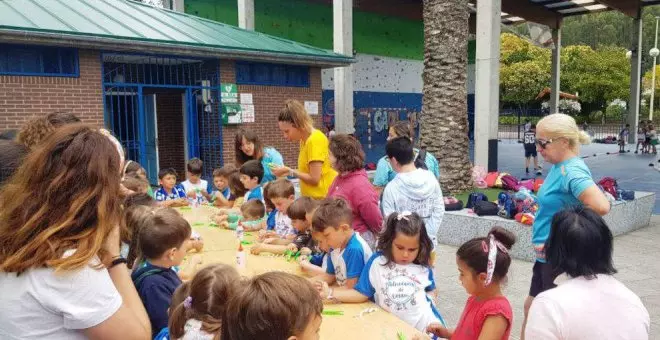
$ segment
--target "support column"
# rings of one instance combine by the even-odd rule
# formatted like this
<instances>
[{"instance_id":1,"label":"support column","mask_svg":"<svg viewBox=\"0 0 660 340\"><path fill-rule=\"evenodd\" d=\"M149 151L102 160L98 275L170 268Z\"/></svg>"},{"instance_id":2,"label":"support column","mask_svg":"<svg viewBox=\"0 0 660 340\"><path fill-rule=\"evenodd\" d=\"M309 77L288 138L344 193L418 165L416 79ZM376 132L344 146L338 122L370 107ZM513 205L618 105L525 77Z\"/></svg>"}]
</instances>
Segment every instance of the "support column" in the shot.
<instances>
[{"instance_id":1,"label":"support column","mask_svg":"<svg viewBox=\"0 0 660 340\"><path fill-rule=\"evenodd\" d=\"M349 134L354 132L353 103L353 66L342 67L334 68L334 90L335 112L335 131L338 133L347 133ZM333 0L333 38L334 52L353 57L353 47L352 0Z\"/></svg>"},{"instance_id":2,"label":"support column","mask_svg":"<svg viewBox=\"0 0 660 340\"><path fill-rule=\"evenodd\" d=\"M559 111L558 107L560 96L560 66L561 44L561 20L558 24L556 29L552 29L552 37L555 47L552 51L552 57L551 64L552 62L551 79L551 92L550 96L549 105L550 113L558 113Z\"/></svg>"},{"instance_id":3,"label":"support column","mask_svg":"<svg viewBox=\"0 0 660 340\"><path fill-rule=\"evenodd\" d=\"M238 0L238 14L239 18L238 21L239 27L248 30L254 31L254 0Z\"/></svg>"},{"instance_id":4,"label":"support column","mask_svg":"<svg viewBox=\"0 0 660 340\"><path fill-rule=\"evenodd\" d=\"M475 114L475 127L474 164L485 167L488 171L497 171L497 164L499 101L499 76L500 42L501 8L501 0L492 0L490 1L477 1L476 45Z\"/></svg>"},{"instance_id":5,"label":"support column","mask_svg":"<svg viewBox=\"0 0 660 340\"><path fill-rule=\"evenodd\" d=\"M627 124L630 124L630 131L628 143L635 144L637 140L637 132L639 121L640 106L641 78L642 36L642 25L641 14L635 19L633 21L633 30L630 62L631 62L630 95L628 103L628 107Z\"/></svg>"},{"instance_id":6,"label":"support column","mask_svg":"<svg viewBox=\"0 0 660 340\"><path fill-rule=\"evenodd\" d=\"M172 0L173 2L172 9L178 12L184 13L185 11L185 7L184 0Z\"/></svg>"}]
</instances>

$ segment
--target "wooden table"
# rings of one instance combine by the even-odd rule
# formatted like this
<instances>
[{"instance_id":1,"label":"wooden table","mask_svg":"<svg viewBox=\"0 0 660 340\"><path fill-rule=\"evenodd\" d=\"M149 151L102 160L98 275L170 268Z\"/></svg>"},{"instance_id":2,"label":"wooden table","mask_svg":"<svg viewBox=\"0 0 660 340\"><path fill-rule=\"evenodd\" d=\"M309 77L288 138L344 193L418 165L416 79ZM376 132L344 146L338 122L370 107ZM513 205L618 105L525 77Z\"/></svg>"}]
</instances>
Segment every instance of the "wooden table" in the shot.
<instances>
[{"instance_id":1,"label":"wooden table","mask_svg":"<svg viewBox=\"0 0 660 340\"><path fill-rule=\"evenodd\" d=\"M410 340L414 334L422 334L395 316L381 309L371 302L358 304L336 304L326 305L326 309L343 311L345 315L339 316L324 315L321 330L321 339L358 339L362 340L379 339L398 339L397 333L402 332ZM239 244L234 231L221 229L217 227L209 226L211 214L217 210L207 206L203 206L198 208L178 209L189 222L194 230L201 235L204 240L205 246L201 255L204 264L219 263L226 263L236 267L236 254ZM274 257L269 254L253 255L248 252L251 245L244 245L244 250L247 255L247 265L245 269L237 269L241 275L248 276L258 275L270 271L282 271L298 275L305 276L295 260L288 262L284 257ZM250 242L255 242L257 232L248 232L243 240ZM195 253L190 253L183 262L182 268L187 269L190 264L190 258ZM360 312L371 307L375 307L377 311L359 317Z\"/></svg>"}]
</instances>

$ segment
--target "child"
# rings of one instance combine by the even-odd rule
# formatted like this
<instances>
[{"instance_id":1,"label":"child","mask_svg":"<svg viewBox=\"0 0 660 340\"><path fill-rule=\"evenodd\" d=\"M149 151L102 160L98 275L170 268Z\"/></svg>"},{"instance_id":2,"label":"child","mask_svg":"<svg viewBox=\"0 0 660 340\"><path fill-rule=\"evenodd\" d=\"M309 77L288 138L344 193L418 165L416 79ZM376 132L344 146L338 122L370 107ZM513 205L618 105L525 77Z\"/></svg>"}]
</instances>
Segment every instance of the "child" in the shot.
<instances>
[{"instance_id":1,"label":"child","mask_svg":"<svg viewBox=\"0 0 660 340\"><path fill-rule=\"evenodd\" d=\"M231 193L231 197L234 198L232 206L228 208L224 208L220 209L217 213L211 216L211 220L218 224L222 224L228 220L229 215L238 215L241 211L241 207L245 201L245 196L247 192L240 178L240 173L236 171L229 175L228 184Z\"/></svg>"},{"instance_id":2,"label":"child","mask_svg":"<svg viewBox=\"0 0 660 340\"><path fill-rule=\"evenodd\" d=\"M337 283L340 287L354 288L366 263L372 254L371 248L351 227L353 214L348 202L341 198L325 199L315 211L312 221L313 230L322 234L329 248L333 249L330 253L326 273L316 276L312 280L325 282L329 284Z\"/></svg>"},{"instance_id":3,"label":"child","mask_svg":"<svg viewBox=\"0 0 660 340\"><path fill-rule=\"evenodd\" d=\"M154 192L151 186L147 177L146 171L140 164L136 162L131 160L127 160L124 166L124 170L123 175L126 176L134 176L139 178L145 181L148 185L147 192L153 199L154 195Z\"/></svg>"},{"instance_id":4,"label":"child","mask_svg":"<svg viewBox=\"0 0 660 340\"><path fill-rule=\"evenodd\" d=\"M172 311L169 322L169 330L171 339L219 340L223 314L228 300L235 295L240 279L238 272L231 266L224 264L214 264L201 269L190 282L187 295L181 304L172 305Z\"/></svg>"},{"instance_id":5,"label":"child","mask_svg":"<svg viewBox=\"0 0 660 340\"><path fill-rule=\"evenodd\" d=\"M260 162L256 160L252 160L245 163L240 167L240 178L246 190L249 190L245 195L245 201L252 199L258 199L262 201L264 200L263 195L263 189L260 183L264 175L264 170Z\"/></svg>"},{"instance_id":6,"label":"child","mask_svg":"<svg viewBox=\"0 0 660 340\"><path fill-rule=\"evenodd\" d=\"M237 171L235 167L231 165L227 165L213 171L213 182L215 189L211 194L211 200L216 207L225 208L229 208L233 207L233 203L234 199L231 194L231 191L229 185L229 178L231 174Z\"/></svg>"},{"instance_id":7,"label":"child","mask_svg":"<svg viewBox=\"0 0 660 340\"><path fill-rule=\"evenodd\" d=\"M292 183L286 179L279 179L269 183L268 192L268 197L274 205L277 212L275 216L275 225L272 231L265 231L260 233L260 238L266 243L286 244L291 243L296 234L296 231L292 225L292 222L286 213L289 207L295 201L295 189Z\"/></svg>"},{"instance_id":8,"label":"child","mask_svg":"<svg viewBox=\"0 0 660 340\"><path fill-rule=\"evenodd\" d=\"M255 340L278 339L318 339L322 316L323 305L316 290L307 280L291 274L279 272L268 272L248 280L232 299L228 302L222 320L223 324L221 334L221 340Z\"/></svg>"},{"instance_id":9,"label":"child","mask_svg":"<svg viewBox=\"0 0 660 340\"><path fill-rule=\"evenodd\" d=\"M488 339L509 339L513 317L511 307L509 302L502 292L501 287L505 279L512 259L508 253L515 241L515 236L510 232L500 227L493 227L487 237L473 239L463 244L456 253L456 260L459 272L459 278L469 297L456 329L452 330L447 328L443 325L436 323L428 326L427 331L442 338L461 339L472 339L481 338L488 334Z\"/></svg>"},{"instance_id":10,"label":"child","mask_svg":"<svg viewBox=\"0 0 660 340\"><path fill-rule=\"evenodd\" d=\"M270 182L263 185L264 191L264 200L266 208L267 216L267 226L266 230L274 230L275 224L276 226L275 219L277 214L277 210L272 202L269 197L269 192Z\"/></svg>"},{"instance_id":11,"label":"child","mask_svg":"<svg viewBox=\"0 0 660 340\"><path fill-rule=\"evenodd\" d=\"M186 166L186 181L181 183L185 191L188 198L195 200L201 203L212 200L208 190L208 181L201 179L203 171L203 162L198 158L194 158L189 160Z\"/></svg>"},{"instance_id":12,"label":"child","mask_svg":"<svg viewBox=\"0 0 660 340\"><path fill-rule=\"evenodd\" d=\"M170 307L168 310L168 316L171 321L173 309L180 304L182 304L189 294L190 281L182 283L175 291L172 296ZM154 340L170 340L169 326L162 329L154 338Z\"/></svg>"},{"instance_id":13,"label":"child","mask_svg":"<svg viewBox=\"0 0 660 340\"><path fill-rule=\"evenodd\" d=\"M417 213L403 212L405 213L394 213L388 216L385 223L385 229L380 235L376 253L370 258L363 270L357 285L351 289L342 288L330 289L326 283L316 285L323 297L330 300L352 303L362 303L372 298L383 309L393 314L410 325L421 331L425 331L429 325L444 322L433 302L436 294L436 288L431 267L431 261L432 243L426 231L423 221Z\"/></svg>"},{"instance_id":14,"label":"child","mask_svg":"<svg viewBox=\"0 0 660 340\"><path fill-rule=\"evenodd\" d=\"M172 267L182 264L183 259L190 247L191 228L189 224L176 210L169 208L158 208L151 213L145 215L142 227L138 231L137 242L140 254L145 259L145 264L133 272L131 276L134 284L147 311L152 327L152 336L168 325L168 317L167 313L172 295L177 287L181 284L181 280Z\"/></svg>"},{"instance_id":15,"label":"child","mask_svg":"<svg viewBox=\"0 0 660 340\"><path fill-rule=\"evenodd\" d=\"M124 198L123 205L123 209L125 210L135 205L156 206L157 202L148 194L142 193L134 193Z\"/></svg>"},{"instance_id":16,"label":"child","mask_svg":"<svg viewBox=\"0 0 660 340\"><path fill-rule=\"evenodd\" d=\"M652 151L650 150L648 151L653 153L654 155L657 154L657 146L658 144L657 133L653 125L649 124L648 128L649 132L648 131L649 140L649 144Z\"/></svg>"},{"instance_id":17,"label":"child","mask_svg":"<svg viewBox=\"0 0 660 340\"><path fill-rule=\"evenodd\" d=\"M287 210L287 215L290 219L292 225L297 232L297 234L290 244L286 245L272 244L268 244L264 243L255 245L251 249L251 253L257 255L263 252L268 252L274 254L283 254L288 250L295 252L300 251L303 255L308 256L319 252L312 237L311 226L309 222L311 219L311 214L318 204L316 201L308 197L301 197L291 203Z\"/></svg>"},{"instance_id":18,"label":"child","mask_svg":"<svg viewBox=\"0 0 660 340\"><path fill-rule=\"evenodd\" d=\"M158 174L160 188L155 193L155 197L156 201L161 202L162 205L166 207L177 207L186 206L189 204L186 198L186 193L182 186L176 184L177 176L176 171L171 168L166 169L161 169Z\"/></svg>"},{"instance_id":19,"label":"child","mask_svg":"<svg viewBox=\"0 0 660 340\"><path fill-rule=\"evenodd\" d=\"M388 216L394 212L399 213L406 211L415 212L423 219L427 232L433 243L434 248L437 244L437 235L444 213L444 202L442 192L438 181L433 174L422 169L417 169L413 161L414 156L412 142L407 137L399 137L389 141L386 146L386 153L392 167L397 172L397 176L388 184L383 193L382 202L383 215Z\"/></svg>"},{"instance_id":20,"label":"child","mask_svg":"<svg viewBox=\"0 0 660 340\"><path fill-rule=\"evenodd\" d=\"M642 153L643 151L644 146L645 134L644 121L641 121L638 127L637 134L637 142L635 154L638 154L639 150L639 147L642 146Z\"/></svg>"},{"instance_id":21,"label":"child","mask_svg":"<svg viewBox=\"0 0 660 340\"><path fill-rule=\"evenodd\" d=\"M215 221L220 221L220 226L227 229L235 230L239 223L242 225L245 231L254 231L265 230L266 226L265 206L264 203L256 199L252 199L244 203L240 208L241 216L238 216L231 213L224 215L228 218L218 216Z\"/></svg>"},{"instance_id":22,"label":"child","mask_svg":"<svg viewBox=\"0 0 660 340\"><path fill-rule=\"evenodd\" d=\"M526 130L524 134L524 139L525 163L525 170L526 174L529 174L529 168L530 162L533 158L534 169L537 175L542 175L541 168L538 163L536 145L536 124L531 124L529 129Z\"/></svg>"},{"instance_id":23,"label":"child","mask_svg":"<svg viewBox=\"0 0 660 340\"><path fill-rule=\"evenodd\" d=\"M127 189L135 193L142 193L147 194L150 187L148 182L134 174L125 175L122 181L122 185Z\"/></svg>"},{"instance_id":24,"label":"child","mask_svg":"<svg viewBox=\"0 0 660 340\"><path fill-rule=\"evenodd\" d=\"M629 136L630 131L630 124L626 124L624 128L620 131L619 135L619 139L618 143L619 147L619 153L625 153L625 145L627 144Z\"/></svg>"}]
</instances>

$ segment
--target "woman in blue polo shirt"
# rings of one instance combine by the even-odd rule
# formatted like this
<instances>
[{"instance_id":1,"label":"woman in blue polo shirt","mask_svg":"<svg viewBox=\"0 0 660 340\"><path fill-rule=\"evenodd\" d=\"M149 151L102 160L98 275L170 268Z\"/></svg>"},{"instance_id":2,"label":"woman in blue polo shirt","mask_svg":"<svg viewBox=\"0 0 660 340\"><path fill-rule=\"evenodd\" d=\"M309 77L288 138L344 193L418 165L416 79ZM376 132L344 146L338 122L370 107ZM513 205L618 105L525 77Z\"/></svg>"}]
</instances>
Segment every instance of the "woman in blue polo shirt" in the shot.
<instances>
[{"instance_id":1,"label":"woman in blue polo shirt","mask_svg":"<svg viewBox=\"0 0 660 340\"><path fill-rule=\"evenodd\" d=\"M610 202L594 182L590 170L579 155L579 145L590 143L590 138L585 131L581 131L572 117L564 114L557 113L546 116L537 123L536 138L537 150L548 163L553 164L538 194L539 209L532 230L532 241L536 256L529 294L525 302L525 320L523 324L523 333L529 308L535 296L543 291L553 288L555 275L552 271L550 264L546 263L544 245L549 236L553 215L565 209L582 205L590 208L602 216L608 213L610 209Z\"/></svg>"}]
</instances>

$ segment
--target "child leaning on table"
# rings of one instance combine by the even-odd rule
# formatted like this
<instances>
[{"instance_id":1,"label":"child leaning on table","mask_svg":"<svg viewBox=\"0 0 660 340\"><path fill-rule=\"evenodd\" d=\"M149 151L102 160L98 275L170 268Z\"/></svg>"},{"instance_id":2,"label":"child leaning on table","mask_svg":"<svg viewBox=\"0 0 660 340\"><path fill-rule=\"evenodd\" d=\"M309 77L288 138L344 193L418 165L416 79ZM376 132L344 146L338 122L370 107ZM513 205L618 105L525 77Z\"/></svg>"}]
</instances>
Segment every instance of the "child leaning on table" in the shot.
<instances>
[{"instance_id":1,"label":"child leaning on table","mask_svg":"<svg viewBox=\"0 0 660 340\"><path fill-rule=\"evenodd\" d=\"M352 288L357 283L365 264L372 255L371 249L363 238L351 228L353 213L348 202L341 198L325 199L315 211L312 221L313 232L321 233L328 247L332 249L327 264L326 272L312 278L311 281L320 281L330 285L336 282L338 286Z\"/></svg>"},{"instance_id":2,"label":"child leaning on table","mask_svg":"<svg viewBox=\"0 0 660 340\"><path fill-rule=\"evenodd\" d=\"M239 214L241 207L245 201L244 197L247 191L243 185L240 179L240 175L238 171L229 174L228 183L233 201L232 207L219 209L215 214L211 216L211 220L219 225L228 220L228 214Z\"/></svg>"},{"instance_id":3,"label":"child leaning on table","mask_svg":"<svg viewBox=\"0 0 660 340\"><path fill-rule=\"evenodd\" d=\"M243 227L245 231L255 231L264 230L266 227L265 204L257 199L251 199L244 203L240 208L241 214L240 216L232 213L229 214L228 219L220 223L220 227L227 229L235 230L240 223Z\"/></svg>"},{"instance_id":4,"label":"child leaning on table","mask_svg":"<svg viewBox=\"0 0 660 340\"><path fill-rule=\"evenodd\" d=\"M234 297L228 301L222 320L221 340L268 340L275 339L302 340L319 339L319 333L322 320L323 303L311 283L303 278L291 274L279 272L269 272L250 279L243 283Z\"/></svg>"},{"instance_id":5,"label":"child leaning on table","mask_svg":"<svg viewBox=\"0 0 660 340\"><path fill-rule=\"evenodd\" d=\"M434 304L436 288L431 267L431 254L433 247L432 242L428 235L422 218L414 212L391 213L387 218L385 228L379 237L377 250L365 265L358 282L354 287L329 288L327 283L323 282L315 284L322 298L348 303L362 303L371 298L382 308L419 330L425 332L428 326L444 322Z\"/></svg>"},{"instance_id":6,"label":"child leaning on table","mask_svg":"<svg viewBox=\"0 0 660 340\"><path fill-rule=\"evenodd\" d=\"M286 213L289 207L295 201L295 189L292 183L286 179L279 179L269 183L267 192L269 198L277 211L275 218L275 225L273 229L260 232L259 239L265 243L285 245L290 243L295 237L297 233L292 224L291 220Z\"/></svg>"},{"instance_id":7,"label":"child leaning on table","mask_svg":"<svg viewBox=\"0 0 660 340\"><path fill-rule=\"evenodd\" d=\"M177 174L175 170L171 168L161 169L158 174L160 188L154 193L156 201L157 201L162 205L168 207L175 207L188 206L189 202L186 198L186 193L182 186L176 184L177 178Z\"/></svg>"}]
</instances>

